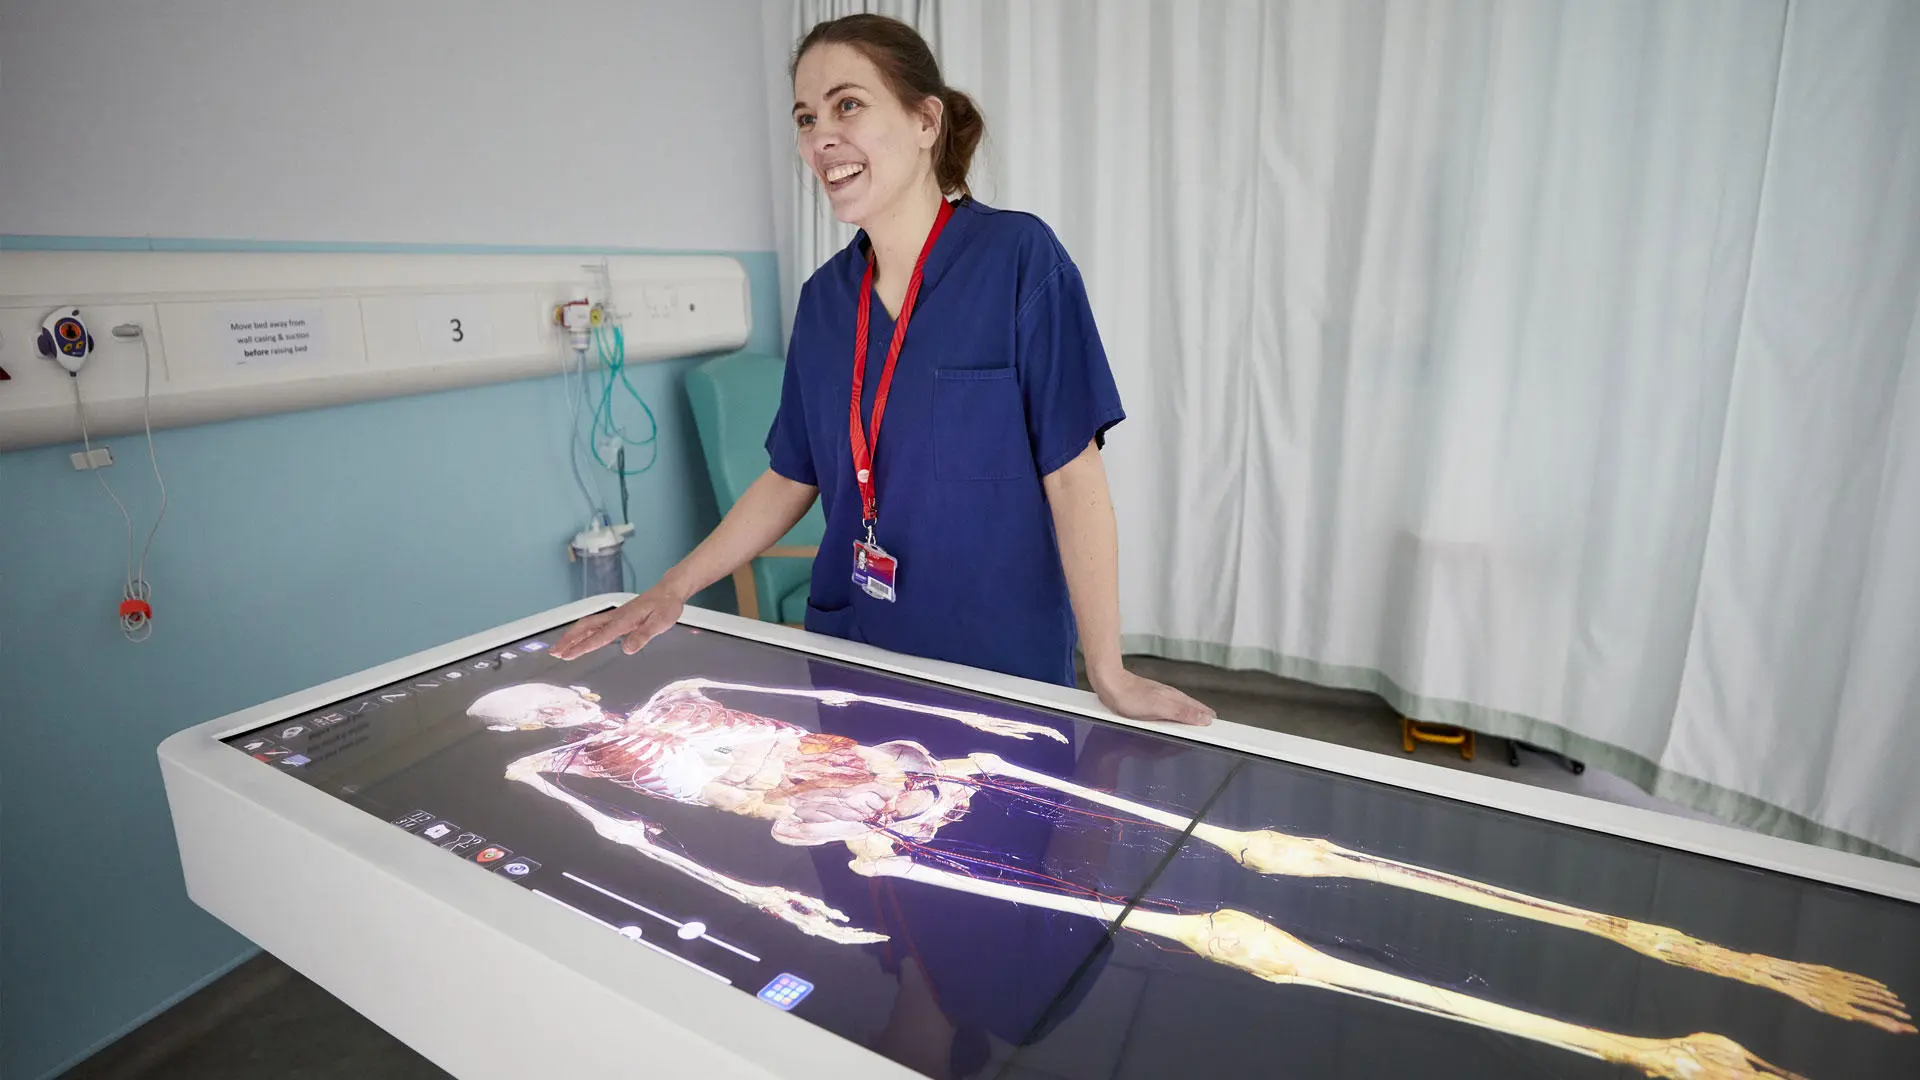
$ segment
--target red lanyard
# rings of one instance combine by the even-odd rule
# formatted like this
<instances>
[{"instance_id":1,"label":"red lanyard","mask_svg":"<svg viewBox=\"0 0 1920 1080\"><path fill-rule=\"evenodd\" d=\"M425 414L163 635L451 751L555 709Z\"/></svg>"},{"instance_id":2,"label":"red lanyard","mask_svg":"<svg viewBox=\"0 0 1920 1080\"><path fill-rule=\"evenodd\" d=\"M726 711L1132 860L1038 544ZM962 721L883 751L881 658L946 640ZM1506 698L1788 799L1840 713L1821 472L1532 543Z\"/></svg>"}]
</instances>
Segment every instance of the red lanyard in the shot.
<instances>
[{"instance_id":1,"label":"red lanyard","mask_svg":"<svg viewBox=\"0 0 1920 1080\"><path fill-rule=\"evenodd\" d=\"M874 259L869 255L858 302L851 398L850 435L853 460L863 503L863 519L871 541L873 524L877 519L877 495L872 473L873 459L887 398L897 362L922 280L925 261L953 211L952 204L942 199L941 206L913 270L894 329L886 362L877 385L873 410L871 443L863 428L861 401L868 355L869 325Z\"/></svg>"}]
</instances>

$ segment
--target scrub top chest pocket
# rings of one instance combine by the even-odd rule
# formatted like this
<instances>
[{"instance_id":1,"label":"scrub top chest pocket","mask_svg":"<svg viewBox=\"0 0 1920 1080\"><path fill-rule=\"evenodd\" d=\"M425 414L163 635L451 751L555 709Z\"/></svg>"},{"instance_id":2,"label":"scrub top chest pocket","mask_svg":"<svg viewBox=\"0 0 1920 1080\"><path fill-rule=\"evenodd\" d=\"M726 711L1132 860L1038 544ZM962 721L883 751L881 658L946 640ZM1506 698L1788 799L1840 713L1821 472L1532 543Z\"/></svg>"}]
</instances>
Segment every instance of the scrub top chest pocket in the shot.
<instances>
[{"instance_id":1,"label":"scrub top chest pocket","mask_svg":"<svg viewBox=\"0 0 1920 1080\"><path fill-rule=\"evenodd\" d=\"M942 481L981 481L1021 479L1035 471L1026 420L1024 401L1015 367L989 368L941 368L934 370L933 419L936 476Z\"/></svg>"}]
</instances>

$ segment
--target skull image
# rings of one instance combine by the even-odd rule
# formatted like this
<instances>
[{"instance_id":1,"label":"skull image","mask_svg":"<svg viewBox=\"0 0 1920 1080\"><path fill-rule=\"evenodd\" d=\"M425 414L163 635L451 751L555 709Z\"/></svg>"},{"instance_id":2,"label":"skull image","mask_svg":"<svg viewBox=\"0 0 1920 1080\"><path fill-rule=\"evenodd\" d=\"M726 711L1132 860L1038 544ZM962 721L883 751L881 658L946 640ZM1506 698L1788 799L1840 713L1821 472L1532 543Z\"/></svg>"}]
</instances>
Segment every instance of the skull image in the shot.
<instances>
[{"instance_id":1,"label":"skull image","mask_svg":"<svg viewBox=\"0 0 1920 1080\"><path fill-rule=\"evenodd\" d=\"M484 695L469 707L467 715L485 722L488 729L496 731L530 730L604 724L609 720L598 705L598 695L583 687L566 687L543 683L523 683L499 688Z\"/></svg>"}]
</instances>

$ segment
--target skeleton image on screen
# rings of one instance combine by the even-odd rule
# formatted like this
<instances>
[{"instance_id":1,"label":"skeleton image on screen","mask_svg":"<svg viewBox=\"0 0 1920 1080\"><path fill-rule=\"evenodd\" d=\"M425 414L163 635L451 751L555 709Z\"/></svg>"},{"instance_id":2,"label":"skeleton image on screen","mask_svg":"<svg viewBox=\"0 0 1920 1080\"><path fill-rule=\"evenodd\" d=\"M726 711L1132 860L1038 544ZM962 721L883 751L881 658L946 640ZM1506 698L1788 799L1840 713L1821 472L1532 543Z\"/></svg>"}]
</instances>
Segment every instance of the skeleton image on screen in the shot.
<instances>
[{"instance_id":1,"label":"skeleton image on screen","mask_svg":"<svg viewBox=\"0 0 1920 1080\"><path fill-rule=\"evenodd\" d=\"M1067 739L1051 728L985 714L846 692L730 683L694 678L670 683L628 715L608 713L590 689L527 682L491 691L467 711L496 731L579 728L577 738L509 764L505 775L567 805L600 835L821 939L852 945L886 940L823 901L783 887L737 880L659 842L659 829L637 815L611 813L567 789L565 777L597 777L642 795L765 820L775 841L795 846L845 845L853 871L1094 919L1182 947L1205 959L1266 980L1353 995L1522 1037L1664 1078L1794 1077L1718 1033L1642 1038L1567 1022L1324 954L1262 918L1233 908L1194 912L1148 898L1132 907L1058 879L1030 883L968 871L964 864L928 856L939 830L967 815L974 795L986 791L1098 808L1105 817L1181 831L1192 824L1187 816L1017 766L985 751L940 760L915 741L895 740L870 745L728 706L714 696L735 693L803 698L830 709L860 703L942 717L996 739ZM1588 910L1304 837L1267 830L1240 831L1202 823L1192 826L1191 839L1214 846L1254 873L1310 878L1344 878L1403 889L1602 938L1659 961L1766 988L1825 1013L1903 1035L1916 1031L1900 998L1877 980L1828 967L1731 950L1672 929Z\"/></svg>"}]
</instances>

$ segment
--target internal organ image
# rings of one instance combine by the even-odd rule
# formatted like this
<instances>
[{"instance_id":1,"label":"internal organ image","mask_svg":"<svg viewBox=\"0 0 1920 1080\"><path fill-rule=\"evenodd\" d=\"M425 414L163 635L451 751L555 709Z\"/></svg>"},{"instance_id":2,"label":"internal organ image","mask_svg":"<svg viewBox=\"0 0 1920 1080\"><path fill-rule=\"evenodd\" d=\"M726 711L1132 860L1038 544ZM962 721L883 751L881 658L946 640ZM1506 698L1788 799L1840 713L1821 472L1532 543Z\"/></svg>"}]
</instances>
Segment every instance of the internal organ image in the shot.
<instances>
[{"instance_id":1,"label":"internal organ image","mask_svg":"<svg viewBox=\"0 0 1920 1080\"><path fill-rule=\"evenodd\" d=\"M738 880L656 842L658 829L640 816L611 813L566 789L565 777L599 778L644 796L765 820L775 840L793 846L845 845L853 871L867 877L903 879L974 896L1091 918L1184 947L1198 956L1273 983L1309 986L1395 1005L1536 1041L1663 1078L1795 1077L1717 1033L1644 1038L1570 1023L1326 955L1258 916L1230 908L1195 913L1147 897L1127 902L1059 879L1012 880L936 852L939 831L968 814L974 794L985 791L1064 806L1087 806L1115 824L1163 827L1219 849L1252 872L1293 877L1350 879L1403 889L1606 939L1659 961L1776 991L1811 1009L1901 1035L1916 1033L1902 1000L1878 981L1837 969L1722 948L1674 929L1595 912L1306 838L1268 830L1231 830L1012 764L986 750L940 760L910 739L868 744L731 707L715 697L734 693L807 699L827 709L858 704L940 717L995 739L1067 741L1058 730L981 713L847 692L692 679L671 682L626 716L607 713L591 688L526 682L493 690L474 703L467 713L498 732L548 728L568 731L568 742L510 763L505 775L571 807L600 835L819 938L848 945L885 941L821 900L781 886Z\"/></svg>"}]
</instances>

